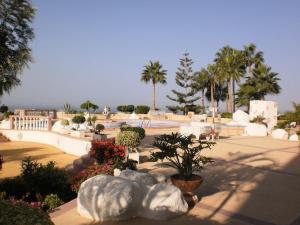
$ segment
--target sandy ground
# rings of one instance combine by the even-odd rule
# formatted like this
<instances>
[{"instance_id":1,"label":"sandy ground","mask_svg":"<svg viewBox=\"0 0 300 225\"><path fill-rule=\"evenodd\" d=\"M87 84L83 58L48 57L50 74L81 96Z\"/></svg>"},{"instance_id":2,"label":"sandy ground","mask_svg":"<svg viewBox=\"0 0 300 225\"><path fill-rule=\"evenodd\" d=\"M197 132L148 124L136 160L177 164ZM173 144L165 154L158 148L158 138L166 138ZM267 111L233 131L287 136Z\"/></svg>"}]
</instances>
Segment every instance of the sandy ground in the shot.
<instances>
[{"instance_id":1,"label":"sandy ground","mask_svg":"<svg viewBox=\"0 0 300 225\"><path fill-rule=\"evenodd\" d=\"M4 160L3 167L0 173L0 178L16 176L20 174L21 161L27 157L31 156L31 157L39 162L44 164L50 161L55 161L58 167L64 167L71 164L74 160L78 158L78 157L65 153L54 147L47 145L37 143L25 142L0 142L0 155L2 155Z\"/></svg>"}]
</instances>

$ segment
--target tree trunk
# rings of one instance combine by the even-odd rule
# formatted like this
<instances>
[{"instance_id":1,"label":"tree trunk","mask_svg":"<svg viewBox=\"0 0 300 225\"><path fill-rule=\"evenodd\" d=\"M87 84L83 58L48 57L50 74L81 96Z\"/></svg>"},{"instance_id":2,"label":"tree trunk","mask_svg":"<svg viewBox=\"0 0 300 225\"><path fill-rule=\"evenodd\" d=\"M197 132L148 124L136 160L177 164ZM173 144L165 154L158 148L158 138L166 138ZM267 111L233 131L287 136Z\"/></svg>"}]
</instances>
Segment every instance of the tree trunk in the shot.
<instances>
[{"instance_id":1,"label":"tree trunk","mask_svg":"<svg viewBox=\"0 0 300 225\"><path fill-rule=\"evenodd\" d=\"M152 110L155 111L156 109L156 85L157 84L153 83L153 87L152 100Z\"/></svg>"},{"instance_id":2,"label":"tree trunk","mask_svg":"<svg viewBox=\"0 0 300 225\"><path fill-rule=\"evenodd\" d=\"M226 112L229 112L228 99L228 92L226 95Z\"/></svg>"},{"instance_id":3,"label":"tree trunk","mask_svg":"<svg viewBox=\"0 0 300 225\"><path fill-rule=\"evenodd\" d=\"M233 79L233 84L232 82L233 85L232 90L233 96L232 94L233 100L233 112L235 112L235 107L236 109L235 102L235 82Z\"/></svg>"},{"instance_id":4,"label":"tree trunk","mask_svg":"<svg viewBox=\"0 0 300 225\"><path fill-rule=\"evenodd\" d=\"M202 90L202 106L204 111L205 109L205 98L204 100L205 96L204 90Z\"/></svg>"},{"instance_id":5,"label":"tree trunk","mask_svg":"<svg viewBox=\"0 0 300 225\"><path fill-rule=\"evenodd\" d=\"M228 90L229 104L228 102L229 106L229 111L231 114L233 110L232 105L232 93L231 89L232 85L231 87L231 82L229 82L232 80L230 80L228 81L227 82Z\"/></svg>"},{"instance_id":6,"label":"tree trunk","mask_svg":"<svg viewBox=\"0 0 300 225\"><path fill-rule=\"evenodd\" d=\"M212 122L214 123L215 112L214 105L214 81L211 81L211 98L212 112Z\"/></svg>"}]
</instances>

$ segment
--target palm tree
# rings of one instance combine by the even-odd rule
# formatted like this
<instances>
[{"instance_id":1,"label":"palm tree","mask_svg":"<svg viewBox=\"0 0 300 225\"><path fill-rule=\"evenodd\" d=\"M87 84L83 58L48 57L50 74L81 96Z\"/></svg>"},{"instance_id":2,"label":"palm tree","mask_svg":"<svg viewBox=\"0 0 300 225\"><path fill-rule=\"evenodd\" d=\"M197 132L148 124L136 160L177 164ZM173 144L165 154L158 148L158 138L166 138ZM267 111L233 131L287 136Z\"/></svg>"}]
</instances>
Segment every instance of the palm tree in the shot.
<instances>
[{"instance_id":1,"label":"palm tree","mask_svg":"<svg viewBox=\"0 0 300 225\"><path fill-rule=\"evenodd\" d=\"M237 94L238 96L237 100L237 104L240 106L247 106L249 110L249 104L250 100L265 100L265 96L269 94L279 94L281 90L281 88L278 83L280 79L278 78L278 74L271 71L271 67L267 67L269 66L262 64L260 64L255 68L253 70L252 76L247 76L246 79L245 83L242 84Z\"/></svg>"},{"instance_id":2,"label":"palm tree","mask_svg":"<svg viewBox=\"0 0 300 225\"><path fill-rule=\"evenodd\" d=\"M254 68L253 73L253 83L256 90L256 96L261 100L265 100L265 96L269 94L279 94L281 90L281 88L277 82L281 79L279 78L278 77L278 73L273 72L271 71L271 67L266 66L268 65L261 64L256 68Z\"/></svg>"},{"instance_id":3,"label":"palm tree","mask_svg":"<svg viewBox=\"0 0 300 225\"><path fill-rule=\"evenodd\" d=\"M253 76L253 69L258 67L258 65L262 64L264 61L263 52L261 51L256 52L256 45L252 43L251 44L244 46L244 52L247 74L249 76Z\"/></svg>"},{"instance_id":4,"label":"palm tree","mask_svg":"<svg viewBox=\"0 0 300 225\"><path fill-rule=\"evenodd\" d=\"M217 67L216 64L210 64L207 66L207 70L209 77L209 81L208 83L210 87L210 91L211 95L210 94L211 99L210 99L212 110L213 123L214 123L215 113L215 107L216 109L215 102L215 98L214 100L215 95L216 83L217 85L220 81L217 75L216 76L217 71Z\"/></svg>"},{"instance_id":5,"label":"palm tree","mask_svg":"<svg viewBox=\"0 0 300 225\"><path fill-rule=\"evenodd\" d=\"M205 108L205 90L208 90L209 80L209 73L206 68L202 68L202 69L194 74L193 81L193 87L196 92L201 92L201 104L204 111Z\"/></svg>"},{"instance_id":6,"label":"palm tree","mask_svg":"<svg viewBox=\"0 0 300 225\"><path fill-rule=\"evenodd\" d=\"M227 83L228 93L228 97L225 99L229 101L229 106L230 112L233 112L235 107L234 104L235 91L234 88L235 82L239 82L242 76L243 77L245 73L245 63L244 56L243 52L232 48L229 46L224 46L216 55L215 62L217 66L217 73L219 80L223 83ZM226 103L227 109L228 111L228 106Z\"/></svg>"},{"instance_id":7,"label":"palm tree","mask_svg":"<svg viewBox=\"0 0 300 225\"><path fill-rule=\"evenodd\" d=\"M152 84L153 89L152 94L152 110L156 110L156 85L159 84L165 84L167 83L166 78L167 70L162 69L162 66L159 62L159 61L154 62L154 64L151 60L150 63L144 66L144 69L141 75L141 81L147 83L151 82Z\"/></svg>"}]
</instances>

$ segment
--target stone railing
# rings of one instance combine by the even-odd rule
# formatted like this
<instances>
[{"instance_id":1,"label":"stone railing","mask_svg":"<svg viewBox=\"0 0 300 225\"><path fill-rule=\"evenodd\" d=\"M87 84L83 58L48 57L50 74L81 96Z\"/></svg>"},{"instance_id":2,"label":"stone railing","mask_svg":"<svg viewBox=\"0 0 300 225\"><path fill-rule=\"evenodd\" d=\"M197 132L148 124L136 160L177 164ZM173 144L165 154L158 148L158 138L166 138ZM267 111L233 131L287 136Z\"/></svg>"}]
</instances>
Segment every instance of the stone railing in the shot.
<instances>
[{"instance_id":1,"label":"stone railing","mask_svg":"<svg viewBox=\"0 0 300 225\"><path fill-rule=\"evenodd\" d=\"M50 117L40 116L10 116L10 129L19 130L41 130L50 131L52 126Z\"/></svg>"}]
</instances>

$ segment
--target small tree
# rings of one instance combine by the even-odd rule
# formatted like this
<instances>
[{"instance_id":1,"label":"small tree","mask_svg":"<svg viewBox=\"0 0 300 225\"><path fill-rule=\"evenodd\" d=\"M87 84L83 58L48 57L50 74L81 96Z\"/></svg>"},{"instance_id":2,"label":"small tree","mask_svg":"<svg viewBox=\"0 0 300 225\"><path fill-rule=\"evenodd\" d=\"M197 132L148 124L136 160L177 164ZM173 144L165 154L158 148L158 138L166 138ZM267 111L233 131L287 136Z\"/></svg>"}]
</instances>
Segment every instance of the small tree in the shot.
<instances>
[{"instance_id":1,"label":"small tree","mask_svg":"<svg viewBox=\"0 0 300 225\"><path fill-rule=\"evenodd\" d=\"M79 129L79 125L84 123L86 120L84 116L82 115L77 115L79 116L75 116L72 118L72 122L76 124L77 124L77 131Z\"/></svg>"},{"instance_id":2,"label":"small tree","mask_svg":"<svg viewBox=\"0 0 300 225\"><path fill-rule=\"evenodd\" d=\"M103 124L97 124L95 128L96 133L95 131L95 133L100 135L101 133L105 128Z\"/></svg>"},{"instance_id":3,"label":"small tree","mask_svg":"<svg viewBox=\"0 0 300 225\"><path fill-rule=\"evenodd\" d=\"M95 112L99 107L98 105L94 104L88 100L87 101L81 104L80 108L84 110L86 110L87 114L88 112L88 116L90 119L90 115L91 111ZM91 120L89 120L89 124L91 125Z\"/></svg>"}]
</instances>

